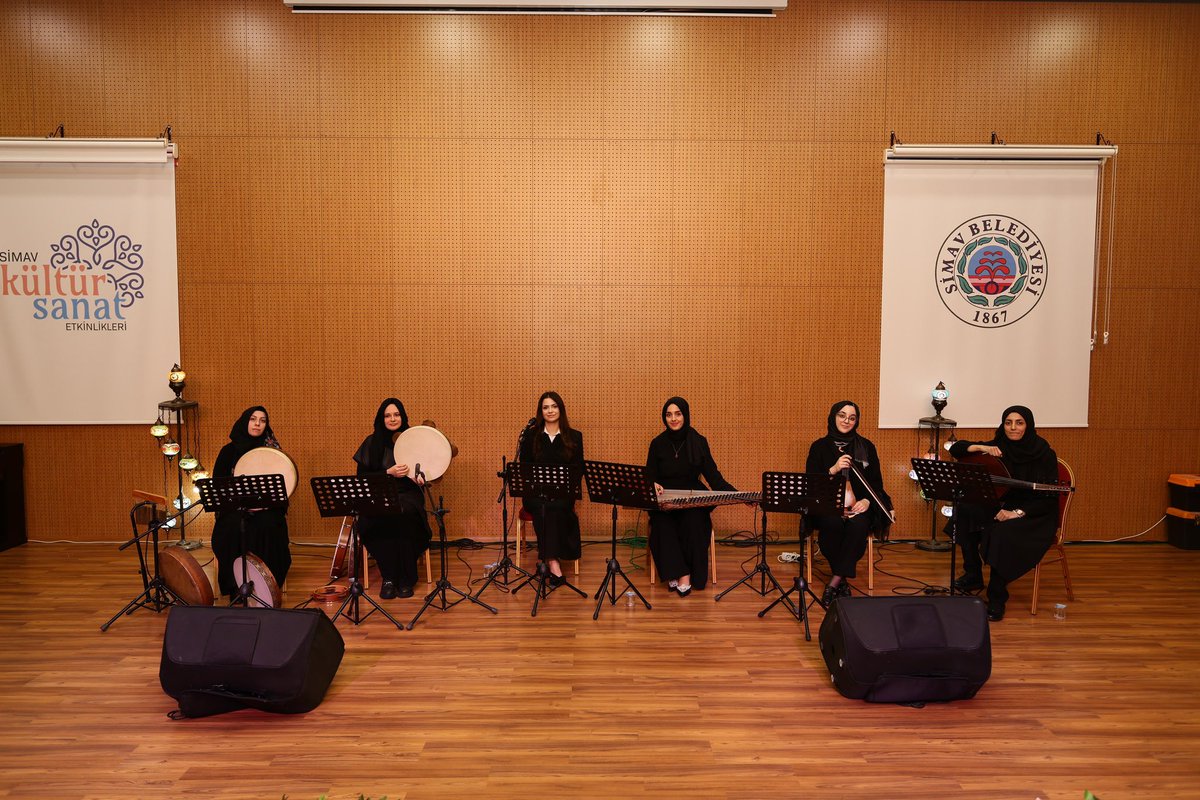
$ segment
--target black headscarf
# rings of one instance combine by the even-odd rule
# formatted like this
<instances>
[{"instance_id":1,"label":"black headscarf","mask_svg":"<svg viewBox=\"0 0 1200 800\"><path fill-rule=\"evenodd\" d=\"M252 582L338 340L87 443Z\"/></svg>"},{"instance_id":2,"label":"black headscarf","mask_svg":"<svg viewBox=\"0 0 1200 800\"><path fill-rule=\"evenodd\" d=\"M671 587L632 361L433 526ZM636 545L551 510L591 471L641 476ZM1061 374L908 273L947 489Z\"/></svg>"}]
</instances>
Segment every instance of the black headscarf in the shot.
<instances>
[{"instance_id":1,"label":"black headscarf","mask_svg":"<svg viewBox=\"0 0 1200 800\"><path fill-rule=\"evenodd\" d=\"M234 447L237 458L254 448L265 446L279 447L279 443L270 427L268 411L262 406L258 405L246 409L234 424L230 431L229 438ZM251 416L257 411L261 412L266 418L266 424L262 435L256 437L250 435L248 427Z\"/></svg>"},{"instance_id":2,"label":"black headscarf","mask_svg":"<svg viewBox=\"0 0 1200 800\"><path fill-rule=\"evenodd\" d=\"M661 416L664 425L667 429L666 432L667 438L676 443L683 441L687 436L688 432L691 428L690 421L690 407L686 400L677 396L673 396L666 401L662 407ZM667 410L670 405L676 405L682 413L684 421L683 426L677 431L673 430L667 425L666 420Z\"/></svg>"},{"instance_id":3,"label":"black headscarf","mask_svg":"<svg viewBox=\"0 0 1200 800\"><path fill-rule=\"evenodd\" d=\"M1003 454L1003 460L1015 464L1026 464L1041 461L1051 449L1049 443L1037 434L1034 416L1029 407L1014 405L1005 409L1001 416L1001 421L990 444L999 448ZM1014 412L1020 415L1026 421L1026 429L1022 439L1013 441L1005 433L1004 421Z\"/></svg>"},{"instance_id":4,"label":"black headscarf","mask_svg":"<svg viewBox=\"0 0 1200 800\"><path fill-rule=\"evenodd\" d=\"M868 461L866 448L857 432L861 419L861 412L857 404L847 399L836 403L831 407L827 419L827 433L826 438L832 441L839 452L851 455L854 461L866 465ZM856 418L854 426L849 433L843 433L836 427L836 418L839 411L846 406L853 407Z\"/></svg>"},{"instance_id":5,"label":"black headscarf","mask_svg":"<svg viewBox=\"0 0 1200 800\"><path fill-rule=\"evenodd\" d=\"M247 408L233 425L229 435L230 442L222 447L215 462L212 473L213 477L226 477L231 476L238 461L244 454L253 449L265 446L279 448L280 446L269 423L269 415L262 405ZM248 429L250 418L256 412L262 412L268 419L262 435L257 437L251 436Z\"/></svg>"},{"instance_id":6,"label":"black headscarf","mask_svg":"<svg viewBox=\"0 0 1200 800\"><path fill-rule=\"evenodd\" d=\"M374 419L374 427L369 450L370 462L368 466L372 469L382 470L383 461L385 448L391 447L393 443L391 438L394 432L387 429L384 419L384 414L388 405L395 405L401 414L401 425L398 432L402 432L410 427L406 411L400 400L390 396L380 404Z\"/></svg>"}]
</instances>

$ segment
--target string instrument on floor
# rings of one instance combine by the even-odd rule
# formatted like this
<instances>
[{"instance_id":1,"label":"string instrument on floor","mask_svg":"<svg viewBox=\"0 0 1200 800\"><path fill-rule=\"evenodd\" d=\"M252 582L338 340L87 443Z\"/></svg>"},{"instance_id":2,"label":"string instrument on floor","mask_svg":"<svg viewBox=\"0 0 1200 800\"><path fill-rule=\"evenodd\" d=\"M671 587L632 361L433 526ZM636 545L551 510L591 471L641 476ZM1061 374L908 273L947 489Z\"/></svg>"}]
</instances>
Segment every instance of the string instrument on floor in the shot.
<instances>
[{"instance_id":1,"label":"string instrument on floor","mask_svg":"<svg viewBox=\"0 0 1200 800\"><path fill-rule=\"evenodd\" d=\"M351 516L345 516L342 522L332 561L329 577L332 582L353 574L352 554L350 546L351 534L355 519Z\"/></svg>"},{"instance_id":2,"label":"string instrument on floor","mask_svg":"<svg viewBox=\"0 0 1200 800\"><path fill-rule=\"evenodd\" d=\"M716 491L711 490L675 489L663 489L657 496L659 509L664 510L676 510L689 508L708 507L748 503L758 503L761 499L761 492Z\"/></svg>"},{"instance_id":3,"label":"string instrument on floor","mask_svg":"<svg viewBox=\"0 0 1200 800\"><path fill-rule=\"evenodd\" d=\"M1035 491L1062 492L1075 492L1075 487L1069 484L1032 482L1012 478L1007 468L1000 458L987 453L970 453L957 459L961 463L974 464L982 467L990 474L997 498L1001 497L1011 488L1023 488Z\"/></svg>"}]
</instances>

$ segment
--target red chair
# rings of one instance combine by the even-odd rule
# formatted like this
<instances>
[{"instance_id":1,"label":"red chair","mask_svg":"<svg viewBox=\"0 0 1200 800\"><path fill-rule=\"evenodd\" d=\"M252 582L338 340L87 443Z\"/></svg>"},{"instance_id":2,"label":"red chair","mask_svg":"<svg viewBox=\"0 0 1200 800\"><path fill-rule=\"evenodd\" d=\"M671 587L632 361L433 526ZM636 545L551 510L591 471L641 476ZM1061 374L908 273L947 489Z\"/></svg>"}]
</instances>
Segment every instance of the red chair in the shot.
<instances>
[{"instance_id":1,"label":"red chair","mask_svg":"<svg viewBox=\"0 0 1200 800\"><path fill-rule=\"evenodd\" d=\"M518 535L516 539L516 557L515 562L517 567L521 567L521 561L522 551L525 544L527 527L532 528L533 516L523 507L521 507L518 516ZM579 577L580 565L581 558L574 561L574 576Z\"/></svg>"},{"instance_id":2,"label":"red chair","mask_svg":"<svg viewBox=\"0 0 1200 800\"><path fill-rule=\"evenodd\" d=\"M1042 566L1060 562L1068 600L1074 601L1072 585L1064 545L1065 521L1074 493L1064 492L1059 494L1058 519L1055 540L1034 570L1031 610L1031 615L1036 615L1039 595L1040 575ZM1060 458L1058 462L1058 482L1075 486L1073 471L1069 465Z\"/></svg>"}]
</instances>

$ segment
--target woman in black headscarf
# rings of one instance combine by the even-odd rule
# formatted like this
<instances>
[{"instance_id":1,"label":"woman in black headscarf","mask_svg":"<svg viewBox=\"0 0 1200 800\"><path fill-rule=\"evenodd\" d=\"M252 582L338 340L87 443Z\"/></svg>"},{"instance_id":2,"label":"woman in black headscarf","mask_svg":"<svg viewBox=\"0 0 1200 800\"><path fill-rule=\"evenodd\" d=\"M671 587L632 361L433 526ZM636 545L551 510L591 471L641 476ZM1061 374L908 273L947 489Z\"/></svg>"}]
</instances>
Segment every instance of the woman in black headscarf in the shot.
<instances>
[{"instance_id":1,"label":"woman in black headscarf","mask_svg":"<svg viewBox=\"0 0 1200 800\"><path fill-rule=\"evenodd\" d=\"M821 600L827 605L837 596L850 596L849 579L856 577L856 565L866 551L867 538L872 530L885 530L891 523L889 516L891 500L884 489L877 451L873 443L857 433L860 416L859 406L851 401L840 401L832 406L827 418L827 434L811 444L807 458L806 473L844 474L846 478L844 514L814 514L808 520L810 525L818 529L818 544L830 567L832 576ZM869 486L871 491L851 468L852 462ZM884 509L877 500L887 505Z\"/></svg>"},{"instance_id":2,"label":"woman in black headscarf","mask_svg":"<svg viewBox=\"0 0 1200 800\"><path fill-rule=\"evenodd\" d=\"M255 511L224 511L217 514L211 538L211 547L217 560L218 589L221 593L232 596L237 592L239 576L234 575L233 561L242 554L241 528L244 517L246 532L245 550L261 558L280 587L284 584L291 563L285 507ZM281 448L270 425L266 409L262 406L255 406L245 410L233 426L229 435L230 440L219 453L212 473L212 477L232 477L238 460L251 449L262 447Z\"/></svg>"},{"instance_id":3,"label":"woman in black headscarf","mask_svg":"<svg viewBox=\"0 0 1200 800\"><path fill-rule=\"evenodd\" d=\"M582 469L584 459L582 434L570 426L565 405L557 392L547 391L539 398L534 427L522 436L519 453L521 461L542 464L576 464ZM561 562L579 559L581 551L581 538L579 521L575 509L575 501L563 499L545 501L527 497L523 503L532 518L538 544L538 558L545 563L550 573L550 584L561 585L564 581Z\"/></svg>"},{"instance_id":4,"label":"woman in black headscarf","mask_svg":"<svg viewBox=\"0 0 1200 800\"><path fill-rule=\"evenodd\" d=\"M658 489L687 489L737 491L722 476L713 458L706 438L690 426L690 407L683 398L675 396L667 400L661 414L666 430L651 441L647 457L646 472ZM712 529L711 507L650 512L650 547L659 575L682 596L687 596L693 588L701 590L707 585L710 541Z\"/></svg>"},{"instance_id":5,"label":"woman in black headscarf","mask_svg":"<svg viewBox=\"0 0 1200 800\"><path fill-rule=\"evenodd\" d=\"M403 404L397 398L387 398L380 405L375 416L373 431L361 444L354 456L358 476L383 472L395 479L403 508L402 513L378 516L359 515L359 533L363 543L378 564L383 582L380 592L381 599L412 597L418 577L418 560L428 548L432 535L426 516L422 486L409 477L409 467L405 464L397 465L394 456L394 440L410 426Z\"/></svg>"},{"instance_id":6,"label":"woman in black headscarf","mask_svg":"<svg viewBox=\"0 0 1200 800\"><path fill-rule=\"evenodd\" d=\"M964 574L955 581L955 588L965 591L975 590L983 587L982 565L985 561L991 568L987 589L989 619L996 622L1003 618L1008 594L1007 585L1035 567L1055 540L1058 500L1053 493L1016 487L1004 493L998 508L962 504L958 506L956 537L962 551ZM1037 434L1033 413L1025 406L1009 406L991 441L985 442L957 441L949 451L958 459L970 453L985 453L1000 459L1013 479L1050 484L1057 480L1057 456L1047 441Z\"/></svg>"}]
</instances>

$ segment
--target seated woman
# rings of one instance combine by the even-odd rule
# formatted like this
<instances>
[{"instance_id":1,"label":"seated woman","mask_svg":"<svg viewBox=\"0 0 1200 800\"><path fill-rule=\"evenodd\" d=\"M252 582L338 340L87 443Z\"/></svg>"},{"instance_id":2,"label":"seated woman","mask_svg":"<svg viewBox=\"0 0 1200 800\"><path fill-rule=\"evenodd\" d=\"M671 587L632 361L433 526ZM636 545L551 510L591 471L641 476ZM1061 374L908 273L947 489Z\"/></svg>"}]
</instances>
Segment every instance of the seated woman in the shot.
<instances>
[{"instance_id":1,"label":"seated woman","mask_svg":"<svg viewBox=\"0 0 1200 800\"><path fill-rule=\"evenodd\" d=\"M818 546L829 564L832 576L823 593L822 601L826 606L837 597L850 595L849 579L856 578L857 563L866 551L868 537L873 530L885 530L892 520L889 515L891 500L884 489L877 451L872 442L857 433L860 416L859 406L850 401L840 401L832 406L827 419L827 434L811 444L807 459L805 472L814 473L843 474L847 476L844 501L844 514L813 514L807 522L818 530ZM883 507L872 499L872 492L887 507ZM858 473L851 469L852 462Z\"/></svg>"},{"instance_id":2,"label":"seated woman","mask_svg":"<svg viewBox=\"0 0 1200 800\"><path fill-rule=\"evenodd\" d=\"M277 584L282 587L290 568L291 560L285 507L255 511L225 511L217 514L211 537L211 546L216 560L219 593L232 597L237 591L240 577L234 574L232 562L242 554L241 528L244 517L246 531L245 550L259 557L269 569ZM260 405L245 410L230 430L228 443L220 450L212 472L213 477L232 477L238 460L251 449L262 447L281 448L271 428L266 409Z\"/></svg>"},{"instance_id":3,"label":"seated woman","mask_svg":"<svg viewBox=\"0 0 1200 800\"><path fill-rule=\"evenodd\" d=\"M1003 495L999 508L960 504L957 511L955 536L962 552L964 572L955 582L955 588L964 592L983 588L983 562L991 567L987 585L988 615L991 621L1003 619L1008 595L1007 585L1035 567L1053 543L1056 534L1058 499L1053 493L1013 487ZM970 453L984 453L999 458L1013 479L1052 484L1057 478L1057 456L1046 440L1037 435L1033 413L1025 406L1011 406L1004 411L1001 423L992 439L986 442L958 441L949 448L952 455L959 459Z\"/></svg>"},{"instance_id":4,"label":"seated woman","mask_svg":"<svg viewBox=\"0 0 1200 800\"><path fill-rule=\"evenodd\" d=\"M646 471L660 493L663 489L687 489L737 491L722 476L713 458L707 439L690 426L690 407L682 397L672 397L665 402L661 414L666 430L652 440L647 456ZM659 574L683 598L694 589L703 590L707 584L711 531L711 507L650 512L650 547ZM700 480L701 476L707 481L708 487Z\"/></svg>"},{"instance_id":5,"label":"seated woman","mask_svg":"<svg viewBox=\"0 0 1200 800\"><path fill-rule=\"evenodd\" d=\"M397 398L387 398L380 405L375 416L373 432L364 439L354 456L358 475L384 472L396 481L403 511L398 514L373 516L364 514L359 517L359 533L364 545L378 564L383 582L379 596L383 599L412 597L418 577L418 561L429 545L432 534L426 515L424 497L421 485L410 478L408 464L397 465L394 456L394 441L409 425L404 407Z\"/></svg>"},{"instance_id":6,"label":"seated woman","mask_svg":"<svg viewBox=\"0 0 1200 800\"><path fill-rule=\"evenodd\" d=\"M579 559L581 552L581 540L580 527L574 500L541 500L526 497L524 505L532 518L538 544L538 559L545 563L550 573L549 583L560 586L564 581L562 562ZM570 426L563 401L556 392L547 391L539 399L534 427L521 440L520 461L542 464L577 464L582 469L584 459L582 434Z\"/></svg>"}]
</instances>

